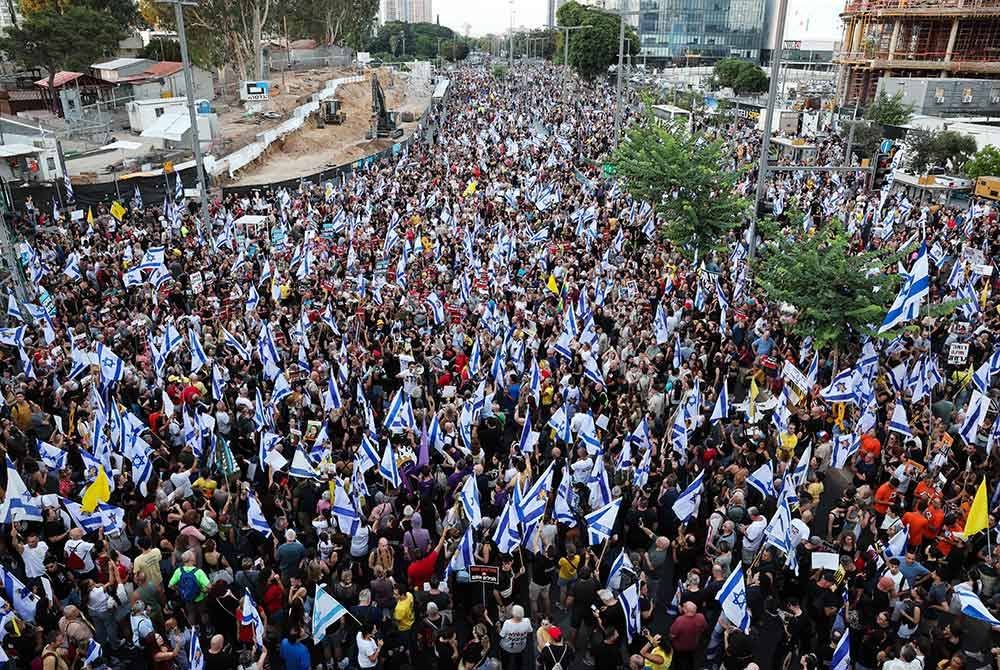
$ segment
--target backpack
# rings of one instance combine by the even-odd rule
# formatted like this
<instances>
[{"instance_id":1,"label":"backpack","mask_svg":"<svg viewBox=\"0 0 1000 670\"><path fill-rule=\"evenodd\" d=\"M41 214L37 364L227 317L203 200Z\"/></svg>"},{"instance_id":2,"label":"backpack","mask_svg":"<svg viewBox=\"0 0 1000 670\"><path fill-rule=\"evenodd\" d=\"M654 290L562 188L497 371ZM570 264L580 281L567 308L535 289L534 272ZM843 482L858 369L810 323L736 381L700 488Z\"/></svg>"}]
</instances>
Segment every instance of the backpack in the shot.
<instances>
[{"instance_id":1,"label":"backpack","mask_svg":"<svg viewBox=\"0 0 1000 670\"><path fill-rule=\"evenodd\" d=\"M71 548L67 544L68 553L66 557L66 567L72 570L77 571L83 570L85 567L85 563L83 559L77 551L79 544L79 542Z\"/></svg>"},{"instance_id":2,"label":"backpack","mask_svg":"<svg viewBox=\"0 0 1000 670\"><path fill-rule=\"evenodd\" d=\"M567 648L563 647L561 655L558 660L555 659L555 655L551 648L552 647L547 647L552 658L555 662L551 669L552 670L564 670L563 665L562 667L561 662L565 656Z\"/></svg>"},{"instance_id":3,"label":"backpack","mask_svg":"<svg viewBox=\"0 0 1000 670\"><path fill-rule=\"evenodd\" d=\"M181 598L185 603L193 602L201 592L201 587L195 575L196 569L187 570L181 569L181 575L178 581L177 587Z\"/></svg>"}]
</instances>

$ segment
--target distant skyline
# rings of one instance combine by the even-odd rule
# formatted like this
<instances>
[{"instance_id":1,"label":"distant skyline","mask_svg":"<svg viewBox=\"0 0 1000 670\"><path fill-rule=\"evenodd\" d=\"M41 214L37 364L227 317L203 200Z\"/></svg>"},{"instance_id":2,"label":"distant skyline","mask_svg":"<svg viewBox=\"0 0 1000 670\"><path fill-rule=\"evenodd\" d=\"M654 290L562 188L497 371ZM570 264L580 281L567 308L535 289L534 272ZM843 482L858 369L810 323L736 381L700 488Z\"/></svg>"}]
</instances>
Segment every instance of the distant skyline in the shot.
<instances>
[{"instance_id":1,"label":"distant skyline","mask_svg":"<svg viewBox=\"0 0 1000 670\"><path fill-rule=\"evenodd\" d=\"M472 36L477 36L492 33L504 33L509 29L511 20L511 6L514 8L514 27L539 28L545 26L547 14L547 0L493 0L489 2L479 2L467 0L434 0L433 9L442 24L464 34L466 23ZM793 40L816 39L840 39L841 33L839 14L844 4L843 0L789 0L786 22L785 39Z\"/></svg>"}]
</instances>

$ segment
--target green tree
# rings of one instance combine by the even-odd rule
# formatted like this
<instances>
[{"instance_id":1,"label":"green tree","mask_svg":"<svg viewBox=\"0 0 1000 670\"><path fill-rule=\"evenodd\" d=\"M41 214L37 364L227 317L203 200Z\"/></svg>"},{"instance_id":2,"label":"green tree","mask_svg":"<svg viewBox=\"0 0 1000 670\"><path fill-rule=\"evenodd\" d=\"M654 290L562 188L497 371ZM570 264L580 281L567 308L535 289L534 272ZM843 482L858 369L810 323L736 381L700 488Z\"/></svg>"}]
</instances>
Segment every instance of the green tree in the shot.
<instances>
[{"instance_id":1,"label":"green tree","mask_svg":"<svg viewBox=\"0 0 1000 670\"><path fill-rule=\"evenodd\" d=\"M969 179L976 180L980 177L985 176L1000 176L1000 149L992 145L987 145L976 153L972 158L965 162L963 169L964 173Z\"/></svg>"},{"instance_id":2,"label":"green tree","mask_svg":"<svg viewBox=\"0 0 1000 670\"><path fill-rule=\"evenodd\" d=\"M581 77L591 79L607 73L610 66L618 63L619 45L620 17L593 7L585 7L571 0L562 6L557 13L558 25L568 27L586 25L587 29L574 31L569 43L569 65L574 68ZM625 35L629 52L634 55L639 53L639 42L637 34L631 27L626 26Z\"/></svg>"},{"instance_id":3,"label":"green tree","mask_svg":"<svg viewBox=\"0 0 1000 670\"><path fill-rule=\"evenodd\" d=\"M859 159L871 159L878 147L883 137L883 127L871 121L859 120L857 121L849 121L840 125L840 135L845 142L850 138L851 142L851 153ZM855 129L852 137L851 133L851 127Z\"/></svg>"},{"instance_id":4,"label":"green tree","mask_svg":"<svg viewBox=\"0 0 1000 670\"><path fill-rule=\"evenodd\" d=\"M976 143L973 137L952 130L934 131L920 129L910 132L907 136L907 145L910 168L917 172L922 173L931 167L959 169L976 152Z\"/></svg>"},{"instance_id":5,"label":"green tree","mask_svg":"<svg viewBox=\"0 0 1000 670\"><path fill-rule=\"evenodd\" d=\"M335 44L358 49L371 37L379 6L378 0L285 0L284 14L287 19L288 32L291 39L304 38L311 38L324 45Z\"/></svg>"},{"instance_id":6,"label":"green tree","mask_svg":"<svg viewBox=\"0 0 1000 670\"><path fill-rule=\"evenodd\" d=\"M146 27L135 0L19 0L19 6L22 13L26 16L48 10L53 10L63 13L75 6L88 8L99 12L103 12L123 29Z\"/></svg>"},{"instance_id":7,"label":"green tree","mask_svg":"<svg viewBox=\"0 0 1000 670\"><path fill-rule=\"evenodd\" d=\"M154 38L141 50L139 57L148 59L179 62L181 58L180 44L176 40L160 38Z\"/></svg>"},{"instance_id":8,"label":"green tree","mask_svg":"<svg viewBox=\"0 0 1000 670\"><path fill-rule=\"evenodd\" d=\"M375 35L367 42L366 50L373 52L388 52L400 59L412 57L423 60L435 59L438 55L438 43L457 38L456 33L449 28L431 23L406 23L395 21L383 24Z\"/></svg>"},{"instance_id":9,"label":"green tree","mask_svg":"<svg viewBox=\"0 0 1000 670\"><path fill-rule=\"evenodd\" d=\"M719 87L725 87L732 88L736 94L740 95L748 93L760 93L766 91L769 84L769 80L760 67L750 61L734 58L725 58L716 63L713 69L714 84Z\"/></svg>"},{"instance_id":10,"label":"green tree","mask_svg":"<svg viewBox=\"0 0 1000 670\"><path fill-rule=\"evenodd\" d=\"M9 28L6 36L0 39L0 50L10 58L26 67L37 67L47 71L49 90L53 92L55 74L60 70L85 70L113 51L122 35L121 25L105 12L81 6L70 6L63 10L52 7L28 14L20 26ZM53 95L53 110L57 109L58 96Z\"/></svg>"},{"instance_id":11,"label":"green tree","mask_svg":"<svg viewBox=\"0 0 1000 670\"><path fill-rule=\"evenodd\" d=\"M913 108L902 102L902 92L889 96L883 90L865 110L865 118L882 125L891 125L898 126L906 124L912 117Z\"/></svg>"},{"instance_id":12,"label":"green tree","mask_svg":"<svg viewBox=\"0 0 1000 670\"><path fill-rule=\"evenodd\" d=\"M440 52L442 57L450 61L460 61L466 59L469 53L469 46L463 41L453 39L441 43Z\"/></svg>"},{"instance_id":13,"label":"green tree","mask_svg":"<svg viewBox=\"0 0 1000 670\"><path fill-rule=\"evenodd\" d=\"M739 225L748 204L732 192L740 174L732 170L721 140L710 142L700 135L690 133L681 125L667 126L654 123L651 116L631 128L613 156L613 163L626 188L635 198L651 202L665 221L664 235L691 256L697 251L701 256L724 245L728 233Z\"/></svg>"},{"instance_id":14,"label":"green tree","mask_svg":"<svg viewBox=\"0 0 1000 670\"><path fill-rule=\"evenodd\" d=\"M853 334L873 334L883 319L888 306L895 296L896 275L870 270L888 267L897 256L884 251L856 253L852 250L850 238L838 221L833 221L810 237L791 239L786 238L761 248L761 253L754 263L754 278L772 303L786 303L797 309L793 329L797 334L814 336L817 347L846 344Z\"/></svg>"}]
</instances>

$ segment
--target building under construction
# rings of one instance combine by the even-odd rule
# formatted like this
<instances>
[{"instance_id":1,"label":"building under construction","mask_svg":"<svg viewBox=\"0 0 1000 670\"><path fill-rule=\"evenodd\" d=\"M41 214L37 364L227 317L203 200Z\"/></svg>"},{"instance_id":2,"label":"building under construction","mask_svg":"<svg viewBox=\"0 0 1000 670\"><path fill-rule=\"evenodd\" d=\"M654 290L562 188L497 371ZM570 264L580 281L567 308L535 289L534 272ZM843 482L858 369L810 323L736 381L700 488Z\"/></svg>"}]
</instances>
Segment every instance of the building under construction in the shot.
<instances>
[{"instance_id":1,"label":"building under construction","mask_svg":"<svg viewBox=\"0 0 1000 670\"><path fill-rule=\"evenodd\" d=\"M879 79L884 76L1000 78L1000 0L848 0L841 16L844 23L843 41L834 61L841 65L838 81L838 99L841 104L866 103L875 97Z\"/></svg>"}]
</instances>

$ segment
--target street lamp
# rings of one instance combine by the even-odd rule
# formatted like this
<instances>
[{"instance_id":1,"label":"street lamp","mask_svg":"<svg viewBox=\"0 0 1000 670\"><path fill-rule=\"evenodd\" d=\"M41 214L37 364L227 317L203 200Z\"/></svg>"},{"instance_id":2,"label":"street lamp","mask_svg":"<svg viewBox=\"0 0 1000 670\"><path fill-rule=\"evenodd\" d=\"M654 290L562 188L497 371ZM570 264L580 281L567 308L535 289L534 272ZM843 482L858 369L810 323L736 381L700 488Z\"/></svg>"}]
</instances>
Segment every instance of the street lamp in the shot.
<instances>
[{"instance_id":1,"label":"street lamp","mask_svg":"<svg viewBox=\"0 0 1000 670\"><path fill-rule=\"evenodd\" d=\"M565 100L565 91L569 67L568 60L568 53L569 35L570 31L590 28L590 25L580 25L576 26L556 26L556 28L564 31L564 65L563 88L563 96Z\"/></svg>"},{"instance_id":2,"label":"street lamp","mask_svg":"<svg viewBox=\"0 0 1000 670\"><path fill-rule=\"evenodd\" d=\"M613 14L617 14L620 18L618 63L617 67L616 88L616 101L614 121L614 145L617 149L620 140L621 124L622 116L621 112L622 100L622 76L624 56L625 28L625 16L639 15L640 11L636 10L626 11L617 11L607 10Z\"/></svg>"},{"instance_id":3,"label":"street lamp","mask_svg":"<svg viewBox=\"0 0 1000 670\"><path fill-rule=\"evenodd\" d=\"M201 151L194 97L193 80L186 36L183 12L183 6L197 6L197 2L193 0L154 0L161 4L170 4L174 5L182 62L187 104L191 129L192 147L195 160L201 206L202 226L211 236L212 232L212 226L207 194L207 184Z\"/></svg>"}]
</instances>

